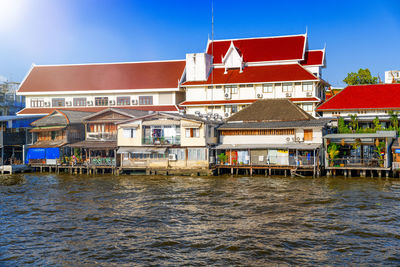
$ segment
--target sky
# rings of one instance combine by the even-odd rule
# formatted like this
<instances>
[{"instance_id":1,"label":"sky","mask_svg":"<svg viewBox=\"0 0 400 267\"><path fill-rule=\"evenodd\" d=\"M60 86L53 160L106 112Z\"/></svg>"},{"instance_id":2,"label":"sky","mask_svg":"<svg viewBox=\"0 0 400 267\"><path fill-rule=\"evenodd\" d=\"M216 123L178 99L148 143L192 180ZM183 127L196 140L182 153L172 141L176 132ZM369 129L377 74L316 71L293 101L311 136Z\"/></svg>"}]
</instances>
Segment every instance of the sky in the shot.
<instances>
[{"instance_id":1,"label":"sky","mask_svg":"<svg viewBox=\"0 0 400 267\"><path fill-rule=\"evenodd\" d=\"M144 61L157 60L184 59L186 53L204 52L208 37L211 37L211 0L202 1L144 0L0 0L0 81L22 81L32 65ZM343 80L349 72L355 72L360 68L369 68L374 76L379 75L383 81L385 70L400 69L400 0L354 1L320 1L258 1L254 0L240 1L214 0L214 39L242 38L302 34L307 30L309 49L321 49L326 45L327 66L323 71L323 78L334 86L345 86Z\"/></svg>"}]
</instances>

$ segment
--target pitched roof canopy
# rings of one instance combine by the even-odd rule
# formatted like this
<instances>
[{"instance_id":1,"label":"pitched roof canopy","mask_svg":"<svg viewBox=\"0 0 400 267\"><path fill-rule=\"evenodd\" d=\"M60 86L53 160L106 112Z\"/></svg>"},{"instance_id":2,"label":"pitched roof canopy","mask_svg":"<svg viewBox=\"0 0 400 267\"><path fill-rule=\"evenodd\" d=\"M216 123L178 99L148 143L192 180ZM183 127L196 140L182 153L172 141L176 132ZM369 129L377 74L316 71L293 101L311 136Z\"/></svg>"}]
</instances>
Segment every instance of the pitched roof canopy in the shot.
<instances>
[{"instance_id":1,"label":"pitched roof canopy","mask_svg":"<svg viewBox=\"0 0 400 267\"><path fill-rule=\"evenodd\" d=\"M299 35L276 37L267 37L257 38L237 39L219 40L209 41L207 48L207 54L214 54L214 64L222 63L222 59L227 52L232 42L233 44L241 53L245 62L281 61L282 60L303 60L304 52L306 45L306 34Z\"/></svg>"},{"instance_id":2,"label":"pitched roof canopy","mask_svg":"<svg viewBox=\"0 0 400 267\"><path fill-rule=\"evenodd\" d=\"M324 61L325 51L323 50L309 50L305 52L304 60L300 62L301 65L306 66L322 66L324 65Z\"/></svg>"},{"instance_id":3,"label":"pitched roof canopy","mask_svg":"<svg viewBox=\"0 0 400 267\"><path fill-rule=\"evenodd\" d=\"M66 126L70 124L80 123L82 122L82 118L91 114L93 113L91 112L87 112L68 110L56 110L54 111L48 115L33 122L32 121L32 125L37 127L56 126Z\"/></svg>"},{"instance_id":4,"label":"pitched roof canopy","mask_svg":"<svg viewBox=\"0 0 400 267\"><path fill-rule=\"evenodd\" d=\"M238 121L243 122L262 122L285 121L294 121L315 120L312 116L287 99L263 99L255 102L247 107L236 113L227 119L228 122L234 122Z\"/></svg>"},{"instance_id":5,"label":"pitched roof canopy","mask_svg":"<svg viewBox=\"0 0 400 267\"><path fill-rule=\"evenodd\" d=\"M317 108L317 111L346 110L371 109L400 109L400 84L377 84L373 85L365 85L349 86L344 89Z\"/></svg>"},{"instance_id":6,"label":"pitched roof canopy","mask_svg":"<svg viewBox=\"0 0 400 267\"><path fill-rule=\"evenodd\" d=\"M166 61L148 62L126 63L94 64L70 65L36 66L32 68L25 80L21 85L18 92L23 93L27 92L82 91L115 90L144 89L178 88L178 83L183 73L185 66L185 60L179 61Z\"/></svg>"},{"instance_id":7,"label":"pitched roof canopy","mask_svg":"<svg viewBox=\"0 0 400 267\"><path fill-rule=\"evenodd\" d=\"M279 82L288 81L304 81L302 80L311 81L317 80L319 79L298 64L291 64L287 65L281 65L255 66L247 67L242 70L242 72L238 69L229 70L226 74L224 69L220 68L214 68L212 72L208 77L208 81L192 81L183 83L183 85L192 85L217 84L228 84L251 83ZM211 83L211 78L213 80Z\"/></svg>"}]
</instances>

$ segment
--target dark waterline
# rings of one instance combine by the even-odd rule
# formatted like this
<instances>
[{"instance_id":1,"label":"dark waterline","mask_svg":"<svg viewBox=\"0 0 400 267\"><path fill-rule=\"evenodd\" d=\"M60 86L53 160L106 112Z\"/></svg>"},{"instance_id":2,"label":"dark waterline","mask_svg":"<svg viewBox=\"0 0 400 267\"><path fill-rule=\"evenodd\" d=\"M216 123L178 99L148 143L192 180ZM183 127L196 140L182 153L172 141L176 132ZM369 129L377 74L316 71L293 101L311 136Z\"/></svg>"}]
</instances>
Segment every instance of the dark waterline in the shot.
<instances>
[{"instance_id":1,"label":"dark waterline","mask_svg":"<svg viewBox=\"0 0 400 267\"><path fill-rule=\"evenodd\" d=\"M249 265L256 266L274 264L307 265L400 265L400 180L353 178L313 178L253 177L199 177L97 176L35 175L20 175L22 183L10 186L0 186L0 266L41 265L63 266L100 265L106 266L171 265Z\"/></svg>"}]
</instances>

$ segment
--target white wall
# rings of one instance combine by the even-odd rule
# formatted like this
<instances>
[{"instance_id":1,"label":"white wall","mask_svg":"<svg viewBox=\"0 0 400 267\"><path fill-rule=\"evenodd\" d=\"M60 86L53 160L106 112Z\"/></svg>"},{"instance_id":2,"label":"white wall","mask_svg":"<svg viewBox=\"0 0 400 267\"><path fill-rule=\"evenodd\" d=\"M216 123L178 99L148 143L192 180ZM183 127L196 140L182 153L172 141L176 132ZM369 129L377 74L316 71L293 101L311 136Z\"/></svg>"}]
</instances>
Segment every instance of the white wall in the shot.
<instances>
[{"instance_id":1,"label":"white wall","mask_svg":"<svg viewBox=\"0 0 400 267\"><path fill-rule=\"evenodd\" d=\"M176 101L176 92L167 92L173 96L167 98L163 98L164 100L162 104L160 102L160 94L165 95L165 93L154 92L138 93L117 93L119 94L113 93L104 94L97 92L90 94L73 94L73 93L66 95L50 95L52 94L36 96L28 95L26 97L26 107L29 108L31 107L31 99L42 99L46 102L49 102L51 105L46 107L52 107L52 98L65 98L65 102L71 102L73 105L73 98L81 98L85 97L87 101L92 101L94 106L95 101L95 97L108 97L109 103L112 99L117 104L117 97L122 96L131 96L131 101L130 105L132 106L132 100L137 100L137 103L139 103L139 96L153 96L153 105L173 105L177 104ZM170 99L169 103L167 103L166 99Z\"/></svg>"},{"instance_id":2,"label":"white wall","mask_svg":"<svg viewBox=\"0 0 400 267\"><path fill-rule=\"evenodd\" d=\"M203 81L207 80L209 72L210 72L211 64L211 55L210 55L206 53L195 53L191 54L186 54L186 80L189 81Z\"/></svg>"}]
</instances>

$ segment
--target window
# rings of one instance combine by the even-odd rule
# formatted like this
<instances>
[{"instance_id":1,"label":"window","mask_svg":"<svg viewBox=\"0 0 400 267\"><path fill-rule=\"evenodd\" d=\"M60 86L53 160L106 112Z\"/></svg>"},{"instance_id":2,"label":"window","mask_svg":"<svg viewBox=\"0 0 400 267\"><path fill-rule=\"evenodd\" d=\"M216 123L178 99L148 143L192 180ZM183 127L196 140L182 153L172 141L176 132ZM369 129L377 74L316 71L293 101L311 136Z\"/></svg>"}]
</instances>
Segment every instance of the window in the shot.
<instances>
[{"instance_id":1,"label":"window","mask_svg":"<svg viewBox=\"0 0 400 267\"><path fill-rule=\"evenodd\" d=\"M238 112L238 106L236 105L232 105L231 108L231 112L234 113Z\"/></svg>"},{"instance_id":2,"label":"window","mask_svg":"<svg viewBox=\"0 0 400 267\"><path fill-rule=\"evenodd\" d=\"M263 92L266 93L272 93L273 91L273 85L271 84L264 84L263 87Z\"/></svg>"},{"instance_id":3,"label":"window","mask_svg":"<svg viewBox=\"0 0 400 267\"><path fill-rule=\"evenodd\" d=\"M139 104L142 105L153 105L153 96L139 96Z\"/></svg>"},{"instance_id":4,"label":"window","mask_svg":"<svg viewBox=\"0 0 400 267\"><path fill-rule=\"evenodd\" d=\"M313 104L303 104L303 110L307 112L312 112L313 108Z\"/></svg>"},{"instance_id":5,"label":"window","mask_svg":"<svg viewBox=\"0 0 400 267\"><path fill-rule=\"evenodd\" d=\"M236 85L228 85L223 88L225 88L224 91L225 94L236 94L238 93L238 89Z\"/></svg>"},{"instance_id":6,"label":"window","mask_svg":"<svg viewBox=\"0 0 400 267\"><path fill-rule=\"evenodd\" d=\"M216 87L217 89L221 89L223 87L221 85L217 85Z\"/></svg>"},{"instance_id":7,"label":"window","mask_svg":"<svg viewBox=\"0 0 400 267\"><path fill-rule=\"evenodd\" d=\"M226 105L225 107L224 105L224 112L226 113L230 113L232 108L230 105Z\"/></svg>"},{"instance_id":8,"label":"window","mask_svg":"<svg viewBox=\"0 0 400 267\"><path fill-rule=\"evenodd\" d=\"M214 106L214 109L221 109L221 106Z\"/></svg>"},{"instance_id":9,"label":"window","mask_svg":"<svg viewBox=\"0 0 400 267\"><path fill-rule=\"evenodd\" d=\"M213 86L209 86L206 88L210 89L213 89Z\"/></svg>"},{"instance_id":10,"label":"window","mask_svg":"<svg viewBox=\"0 0 400 267\"><path fill-rule=\"evenodd\" d=\"M124 96L120 97L117 97L117 105L119 106L130 105L130 96Z\"/></svg>"},{"instance_id":11,"label":"window","mask_svg":"<svg viewBox=\"0 0 400 267\"><path fill-rule=\"evenodd\" d=\"M108 97L95 97L95 106L107 106L108 104Z\"/></svg>"},{"instance_id":12,"label":"window","mask_svg":"<svg viewBox=\"0 0 400 267\"><path fill-rule=\"evenodd\" d=\"M200 129L198 128L186 128L185 131L185 137L188 138L199 137L199 135Z\"/></svg>"},{"instance_id":13,"label":"window","mask_svg":"<svg viewBox=\"0 0 400 267\"><path fill-rule=\"evenodd\" d=\"M282 92L292 92L293 86L293 84L291 83L283 83Z\"/></svg>"},{"instance_id":14,"label":"window","mask_svg":"<svg viewBox=\"0 0 400 267\"><path fill-rule=\"evenodd\" d=\"M53 98L52 101L52 106L55 107L61 107L65 106L65 98Z\"/></svg>"},{"instance_id":15,"label":"window","mask_svg":"<svg viewBox=\"0 0 400 267\"><path fill-rule=\"evenodd\" d=\"M253 84L247 84L246 87L251 87L249 88L253 87Z\"/></svg>"},{"instance_id":16,"label":"window","mask_svg":"<svg viewBox=\"0 0 400 267\"><path fill-rule=\"evenodd\" d=\"M56 131L51 131L51 140L55 140L56 138Z\"/></svg>"},{"instance_id":17,"label":"window","mask_svg":"<svg viewBox=\"0 0 400 267\"><path fill-rule=\"evenodd\" d=\"M304 89L301 89L305 92L311 92L313 89L313 83L311 82L304 82L302 88Z\"/></svg>"},{"instance_id":18,"label":"window","mask_svg":"<svg viewBox=\"0 0 400 267\"><path fill-rule=\"evenodd\" d=\"M44 100L42 99L32 99L31 102L31 107L43 107L44 105Z\"/></svg>"},{"instance_id":19,"label":"window","mask_svg":"<svg viewBox=\"0 0 400 267\"><path fill-rule=\"evenodd\" d=\"M206 160L206 149L204 148L190 148L192 149L188 149L188 160Z\"/></svg>"},{"instance_id":20,"label":"window","mask_svg":"<svg viewBox=\"0 0 400 267\"><path fill-rule=\"evenodd\" d=\"M312 141L313 139L313 130L311 129L304 129L304 141Z\"/></svg>"},{"instance_id":21,"label":"window","mask_svg":"<svg viewBox=\"0 0 400 267\"><path fill-rule=\"evenodd\" d=\"M123 131L123 137L126 138L136 138L136 128L124 128Z\"/></svg>"},{"instance_id":22,"label":"window","mask_svg":"<svg viewBox=\"0 0 400 267\"><path fill-rule=\"evenodd\" d=\"M87 102L86 98L73 98L73 105L76 106L86 106L86 102Z\"/></svg>"},{"instance_id":23,"label":"window","mask_svg":"<svg viewBox=\"0 0 400 267\"><path fill-rule=\"evenodd\" d=\"M243 88L247 86L244 84L239 85L240 88Z\"/></svg>"},{"instance_id":24,"label":"window","mask_svg":"<svg viewBox=\"0 0 400 267\"><path fill-rule=\"evenodd\" d=\"M185 160L186 156L185 149L169 149L169 154L173 154L177 155L177 160Z\"/></svg>"}]
</instances>

